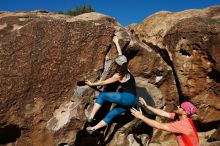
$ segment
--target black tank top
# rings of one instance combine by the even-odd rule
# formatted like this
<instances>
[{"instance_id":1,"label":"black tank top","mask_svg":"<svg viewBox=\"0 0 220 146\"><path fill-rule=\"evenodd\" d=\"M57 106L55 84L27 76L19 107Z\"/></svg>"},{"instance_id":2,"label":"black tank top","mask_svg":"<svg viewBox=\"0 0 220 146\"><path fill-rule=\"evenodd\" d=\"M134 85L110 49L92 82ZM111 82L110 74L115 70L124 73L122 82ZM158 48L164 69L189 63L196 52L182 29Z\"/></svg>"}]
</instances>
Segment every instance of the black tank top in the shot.
<instances>
[{"instance_id":1,"label":"black tank top","mask_svg":"<svg viewBox=\"0 0 220 146\"><path fill-rule=\"evenodd\" d=\"M130 79L127 81L123 83L120 82L120 84L122 88L122 92L128 92L136 96L136 85L134 77L131 73L128 72L130 76Z\"/></svg>"}]
</instances>

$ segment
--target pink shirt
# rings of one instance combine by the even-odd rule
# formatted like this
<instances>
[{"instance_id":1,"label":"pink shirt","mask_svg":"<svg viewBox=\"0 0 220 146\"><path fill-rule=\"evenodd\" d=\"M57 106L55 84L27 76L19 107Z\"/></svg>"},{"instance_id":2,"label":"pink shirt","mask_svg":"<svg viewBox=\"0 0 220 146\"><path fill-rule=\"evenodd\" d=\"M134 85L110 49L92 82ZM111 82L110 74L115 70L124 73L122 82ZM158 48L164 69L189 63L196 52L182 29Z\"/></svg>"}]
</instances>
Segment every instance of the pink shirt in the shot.
<instances>
[{"instance_id":1,"label":"pink shirt","mask_svg":"<svg viewBox=\"0 0 220 146\"><path fill-rule=\"evenodd\" d=\"M165 124L168 126L170 132L176 133L177 138L177 142L179 146L188 146L185 144L184 143L181 135L186 135L189 139L193 146L199 146L199 141L190 122L189 123L189 118L185 118L187 119L184 119L170 123ZM171 113L170 116L171 119L174 119L175 113Z\"/></svg>"}]
</instances>

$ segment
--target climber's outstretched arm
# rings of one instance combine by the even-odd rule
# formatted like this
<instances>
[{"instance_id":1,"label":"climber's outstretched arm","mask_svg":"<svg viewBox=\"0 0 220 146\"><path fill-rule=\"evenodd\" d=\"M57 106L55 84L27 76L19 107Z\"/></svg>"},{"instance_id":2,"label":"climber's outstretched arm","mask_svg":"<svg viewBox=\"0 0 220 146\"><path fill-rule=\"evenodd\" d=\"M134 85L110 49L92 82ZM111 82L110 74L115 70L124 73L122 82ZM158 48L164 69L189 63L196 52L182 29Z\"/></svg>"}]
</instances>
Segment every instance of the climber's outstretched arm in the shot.
<instances>
[{"instance_id":1,"label":"climber's outstretched arm","mask_svg":"<svg viewBox=\"0 0 220 146\"><path fill-rule=\"evenodd\" d=\"M117 36L114 36L113 39L114 44L115 43L118 53L118 55L122 55L122 51L120 45L119 44L119 40Z\"/></svg>"},{"instance_id":2,"label":"climber's outstretched arm","mask_svg":"<svg viewBox=\"0 0 220 146\"><path fill-rule=\"evenodd\" d=\"M114 74L111 78L109 78L103 81L92 82L88 80L85 81L86 84L90 86L101 86L109 84L116 82L120 80L120 75L118 73Z\"/></svg>"},{"instance_id":3,"label":"climber's outstretched arm","mask_svg":"<svg viewBox=\"0 0 220 146\"><path fill-rule=\"evenodd\" d=\"M148 105L142 97L139 97L139 103L143 105L144 107L157 115L168 118L170 118L170 113L160 109L152 107L153 106Z\"/></svg>"}]
</instances>

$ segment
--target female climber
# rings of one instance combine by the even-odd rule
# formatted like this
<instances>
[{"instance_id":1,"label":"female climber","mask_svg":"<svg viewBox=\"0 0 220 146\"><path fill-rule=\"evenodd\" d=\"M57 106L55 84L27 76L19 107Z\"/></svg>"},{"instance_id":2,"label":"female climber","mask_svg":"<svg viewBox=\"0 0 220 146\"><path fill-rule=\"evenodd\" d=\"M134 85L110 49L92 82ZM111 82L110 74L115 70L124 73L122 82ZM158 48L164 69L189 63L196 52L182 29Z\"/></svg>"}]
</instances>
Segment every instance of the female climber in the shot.
<instances>
[{"instance_id":1,"label":"female climber","mask_svg":"<svg viewBox=\"0 0 220 146\"><path fill-rule=\"evenodd\" d=\"M96 130L108 125L113 118L127 111L136 104L136 85L134 76L128 71L127 64L127 59L122 53L117 36L113 36L113 41L115 44L119 55L115 60L117 67L115 74L111 77L103 81L92 82L88 80L87 79L85 83L90 86L101 86L109 84L116 82L118 82L121 86L122 91L120 92L101 92L97 98L92 110L90 114L89 113L88 121L91 122L102 105L104 101L106 101L117 104L117 107L114 107L99 123L92 127L87 127L86 129L89 134L91 134Z\"/></svg>"}]
</instances>

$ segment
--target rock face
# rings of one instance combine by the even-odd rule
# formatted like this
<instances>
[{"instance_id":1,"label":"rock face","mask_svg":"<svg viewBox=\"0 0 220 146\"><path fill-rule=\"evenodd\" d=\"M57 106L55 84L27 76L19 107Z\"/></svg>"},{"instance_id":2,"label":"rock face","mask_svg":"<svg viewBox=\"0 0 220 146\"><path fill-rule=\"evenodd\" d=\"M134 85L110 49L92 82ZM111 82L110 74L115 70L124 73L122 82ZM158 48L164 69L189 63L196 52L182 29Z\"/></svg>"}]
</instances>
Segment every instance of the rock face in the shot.
<instances>
[{"instance_id":1,"label":"rock face","mask_svg":"<svg viewBox=\"0 0 220 146\"><path fill-rule=\"evenodd\" d=\"M0 93L0 118L1 130L7 131L7 127L13 131L18 131L18 135L7 135L3 134L0 136L6 139L3 143L7 143L10 139L7 142L7 137L14 137L11 139L17 140L17 145L34 145L39 146L58 145L61 143L73 143L76 136L77 130L81 129L85 123L84 106L89 100L88 96L81 96L89 87L79 88L76 87L76 82L88 78L94 80L102 75L101 70L105 68L105 58L109 53L108 60L111 60L117 49L112 49L112 39L114 31L113 25L118 25L114 19L100 14L93 13L76 18L60 15L34 12L30 13L21 13L4 13L0 14L0 72L1 78Z\"/></svg>"},{"instance_id":2,"label":"rock face","mask_svg":"<svg viewBox=\"0 0 220 146\"><path fill-rule=\"evenodd\" d=\"M198 105L199 109L198 113L200 121L205 122L212 122L220 120L220 106L219 102L220 96L219 92L220 90L220 83L219 85L220 78L219 57L220 53L218 48L220 47L219 38L220 40L220 27L219 23L220 9L218 6L202 10L189 10L177 13L165 12L159 12L145 19L141 24L128 26L128 28L138 39L147 44L151 43L159 48L167 52L168 56L171 61L171 65L175 74L177 84L180 98L188 97L194 103ZM162 56L165 53L161 52Z\"/></svg>"},{"instance_id":3,"label":"rock face","mask_svg":"<svg viewBox=\"0 0 220 146\"><path fill-rule=\"evenodd\" d=\"M220 113L219 109L220 87L220 54L219 50L220 44L220 7L212 7L204 10L190 10L176 13L166 12L160 12L147 18L140 24L132 25L123 29L115 19L98 13L89 13L73 17L49 13L41 11L9 13L1 12L0 17L0 122L0 145L33 146L60 146L65 145L86 146L90 145L127 146L136 146L149 144L155 146L161 143L165 145L176 145L174 135L155 130L134 119L127 113L114 119L111 125L94 136L89 135L85 132L86 122L85 109L90 109L94 102L94 98L99 92L82 84L84 79L97 80L102 80L112 75L115 70L114 58L118 55L112 40L114 35L119 36L123 52L129 60L129 69L136 77L138 96L146 97L152 105L172 112L181 101L188 97L199 109L196 125L201 133L199 137L205 139L201 145L207 145L206 138L214 142L209 145L218 145L219 137L219 127ZM100 90L116 90L117 86L111 85ZM104 115L108 112L103 109L99 115ZM147 113L149 117L156 118L151 113Z\"/></svg>"},{"instance_id":4,"label":"rock face","mask_svg":"<svg viewBox=\"0 0 220 146\"><path fill-rule=\"evenodd\" d=\"M220 115L219 102L220 96L219 92L220 90L219 81L220 77L219 62L219 58L220 52L219 52L220 26L220 6L212 7L202 10L189 10L177 13L165 12L159 12L147 18L140 24L134 24L126 28L135 36L135 37L146 44L153 46L158 49L162 57L165 57L165 59L172 69L175 78L179 96L180 96L179 101L189 99L199 108L198 115L199 121L207 124L197 124L199 129L206 126L214 130L219 123ZM212 128L209 127L210 123L212 123Z\"/></svg>"}]
</instances>

